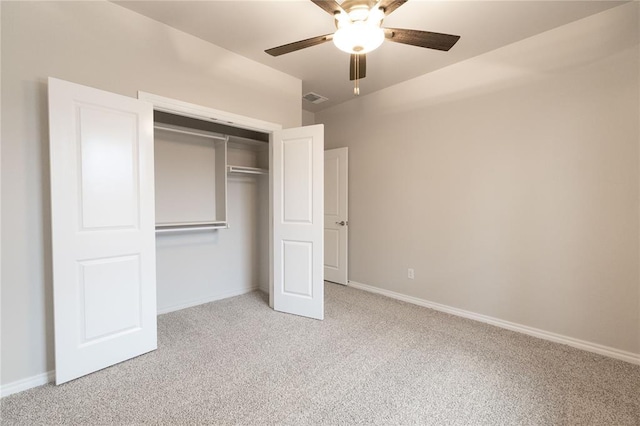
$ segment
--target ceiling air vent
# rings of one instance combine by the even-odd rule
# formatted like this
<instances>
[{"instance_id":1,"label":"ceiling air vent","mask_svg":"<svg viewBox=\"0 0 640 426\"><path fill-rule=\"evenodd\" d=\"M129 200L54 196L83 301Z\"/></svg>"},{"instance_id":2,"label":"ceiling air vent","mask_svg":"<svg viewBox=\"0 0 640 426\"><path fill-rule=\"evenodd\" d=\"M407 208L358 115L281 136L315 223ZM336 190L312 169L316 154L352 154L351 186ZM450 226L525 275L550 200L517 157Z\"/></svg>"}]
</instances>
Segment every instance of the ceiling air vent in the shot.
<instances>
[{"instance_id":1,"label":"ceiling air vent","mask_svg":"<svg viewBox=\"0 0 640 426\"><path fill-rule=\"evenodd\" d=\"M314 104L319 104L328 100L329 99L325 97L313 92L309 92L303 96L303 99Z\"/></svg>"}]
</instances>

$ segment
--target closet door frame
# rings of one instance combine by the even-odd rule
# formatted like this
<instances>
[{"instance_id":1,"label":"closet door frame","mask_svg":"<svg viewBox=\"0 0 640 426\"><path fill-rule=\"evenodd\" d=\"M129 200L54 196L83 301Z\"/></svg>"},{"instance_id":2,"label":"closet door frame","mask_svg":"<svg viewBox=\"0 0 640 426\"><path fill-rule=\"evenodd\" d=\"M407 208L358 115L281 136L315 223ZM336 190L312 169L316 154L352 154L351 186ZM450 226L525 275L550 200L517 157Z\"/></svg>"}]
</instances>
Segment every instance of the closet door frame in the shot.
<instances>
[{"instance_id":1,"label":"closet door frame","mask_svg":"<svg viewBox=\"0 0 640 426\"><path fill-rule=\"evenodd\" d=\"M271 145L269 151L270 168L278 163L278 184L274 179L275 170L270 170L269 216L269 306L279 311L319 319L324 318L323 241L322 235L324 218L323 214L324 156L318 153L324 152L324 129L322 125L309 126L304 128L283 129L281 125L139 91L138 99L151 103L155 111L160 111L268 134ZM302 195L307 197L309 206L315 206L309 212L310 218L306 226L293 226L283 217L279 217L277 223L274 219L275 206L280 215L283 211L282 207L292 206L291 202L280 205L274 205L277 194L278 198L277 203L284 203L283 199ZM297 177L308 173L309 181L305 191L296 191L294 187L300 187L299 182L289 186L293 192L284 192L288 182L296 182ZM306 246L308 264L302 266L297 264L303 251L290 248ZM283 249L283 244L288 243L283 238L282 231L287 227L291 228L288 234L289 251ZM285 167L284 162L302 160L302 164L291 167L290 163ZM305 292L299 293L299 279L304 281ZM289 146L287 155L283 154L285 143ZM297 282L295 285L287 287L288 281ZM274 226L279 232L276 240ZM289 173L284 177L284 166ZM275 185L282 185L276 191ZM274 154L278 156L278 162L274 158ZM309 154L300 156L300 152Z\"/></svg>"},{"instance_id":2,"label":"closet door frame","mask_svg":"<svg viewBox=\"0 0 640 426\"><path fill-rule=\"evenodd\" d=\"M274 132L283 130L282 125L252 118L194 104L141 91L138 91L138 99L151 103L153 106L154 111L160 111L226 125L238 128L266 133L272 136ZM273 290L273 255L272 250L269 250L269 263L270 267L269 288L269 306L274 309ZM272 194L269 195L269 234L270 242L273 238L273 217Z\"/></svg>"},{"instance_id":3,"label":"closet door frame","mask_svg":"<svg viewBox=\"0 0 640 426\"><path fill-rule=\"evenodd\" d=\"M149 102L153 105L154 110L185 116L197 119L226 125L243 129L252 130L267 133L282 129L281 125L215 109L197 105L140 91L138 93L138 99Z\"/></svg>"}]
</instances>

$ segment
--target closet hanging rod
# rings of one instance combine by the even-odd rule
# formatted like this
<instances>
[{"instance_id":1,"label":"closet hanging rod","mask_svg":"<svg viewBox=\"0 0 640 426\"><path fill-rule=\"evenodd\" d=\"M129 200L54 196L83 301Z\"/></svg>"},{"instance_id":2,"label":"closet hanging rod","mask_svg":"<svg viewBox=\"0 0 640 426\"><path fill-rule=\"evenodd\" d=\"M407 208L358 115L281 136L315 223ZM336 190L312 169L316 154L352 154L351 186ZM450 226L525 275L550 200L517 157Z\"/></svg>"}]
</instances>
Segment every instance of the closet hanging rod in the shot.
<instances>
[{"instance_id":1,"label":"closet hanging rod","mask_svg":"<svg viewBox=\"0 0 640 426\"><path fill-rule=\"evenodd\" d=\"M220 134L200 132L188 130L181 128L154 123L154 128L156 129L174 132L184 134L203 137L217 140L228 141L230 136Z\"/></svg>"},{"instance_id":2,"label":"closet hanging rod","mask_svg":"<svg viewBox=\"0 0 640 426\"><path fill-rule=\"evenodd\" d=\"M199 223L187 222L185 223L157 224L155 229L156 233L175 232L196 231L205 230L228 229L228 222L205 222Z\"/></svg>"},{"instance_id":3,"label":"closet hanging rod","mask_svg":"<svg viewBox=\"0 0 640 426\"><path fill-rule=\"evenodd\" d=\"M254 174L259 175L263 175L268 174L268 169L257 168L253 167L237 166L228 165L227 168L228 172L233 173Z\"/></svg>"}]
</instances>

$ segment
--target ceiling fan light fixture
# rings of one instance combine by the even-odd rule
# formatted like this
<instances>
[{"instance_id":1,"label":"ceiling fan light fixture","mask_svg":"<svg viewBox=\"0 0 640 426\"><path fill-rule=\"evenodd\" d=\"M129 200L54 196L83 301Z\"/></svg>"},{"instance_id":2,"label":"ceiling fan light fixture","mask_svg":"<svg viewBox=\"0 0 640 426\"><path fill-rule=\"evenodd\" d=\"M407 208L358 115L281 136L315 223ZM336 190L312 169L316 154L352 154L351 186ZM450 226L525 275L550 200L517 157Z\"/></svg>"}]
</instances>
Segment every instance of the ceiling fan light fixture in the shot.
<instances>
[{"instance_id":1,"label":"ceiling fan light fixture","mask_svg":"<svg viewBox=\"0 0 640 426\"><path fill-rule=\"evenodd\" d=\"M380 26L385 16L384 11L382 10L378 7L373 7L369 12L367 19L367 22L375 25Z\"/></svg>"},{"instance_id":2,"label":"ceiling fan light fixture","mask_svg":"<svg viewBox=\"0 0 640 426\"><path fill-rule=\"evenodd\" d=\"M383 42L385 38L384 30L378 26L369 25L364 21L358 21L343 25L334 33L333 41L337 48L345 52L352 54L362 54L370 52L379 47Z\"/></svg>"},{"instance_id":3,"label":"ceiling fan light fixture","mask_svg":"<svg viewBox=\"0 0 640 426\"><path fill-rule=\"evenodd\" d=\"M355 82L354 94L359 94L359 80L366 77L366 53L373 51L381 45L387 37L393 42L402 44L443 51L448 51L456 44L460 36L448 34L398 28L382 28L383 20L394 11L407 2L407 0L310 0L316 5L331 15L334 19L337 30L334 34L327 34L291 43L265 50L270 56L278 56L321 44L332 40L338 49L350 54L349 73L349 79Z\"/></svg>"}]
</instances>

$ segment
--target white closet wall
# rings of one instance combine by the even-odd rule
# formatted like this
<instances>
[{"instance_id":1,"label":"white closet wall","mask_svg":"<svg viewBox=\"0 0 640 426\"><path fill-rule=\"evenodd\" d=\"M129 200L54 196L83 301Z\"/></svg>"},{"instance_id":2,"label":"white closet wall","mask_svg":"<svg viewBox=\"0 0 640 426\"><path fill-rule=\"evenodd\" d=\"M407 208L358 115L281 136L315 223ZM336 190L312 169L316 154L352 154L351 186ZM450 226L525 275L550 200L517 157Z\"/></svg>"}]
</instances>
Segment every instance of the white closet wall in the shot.
<instances>
[{"instance_id":1,"label":"white closet wall","mask_svg":"<svg viewBox=\"0 0 640 426\"><path fill-rule=\"evenodd\" d=\"M216 186L212 184L216 179L216 147L212 140L204 137L166 131L156 128L154 132L155 157L156 217L156 223L170 223L190 221L206 221L216 217Z\"/></svg>"}]
</instances>

